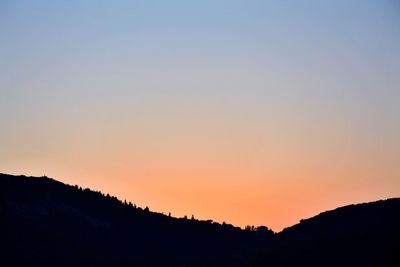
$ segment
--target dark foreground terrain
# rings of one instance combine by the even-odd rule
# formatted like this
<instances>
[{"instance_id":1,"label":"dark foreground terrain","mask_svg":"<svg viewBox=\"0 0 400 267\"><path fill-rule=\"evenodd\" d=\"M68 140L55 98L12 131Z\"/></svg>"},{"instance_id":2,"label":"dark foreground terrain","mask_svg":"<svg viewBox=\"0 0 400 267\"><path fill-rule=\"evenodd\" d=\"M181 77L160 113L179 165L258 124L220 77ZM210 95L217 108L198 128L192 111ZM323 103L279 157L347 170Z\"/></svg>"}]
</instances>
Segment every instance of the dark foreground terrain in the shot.
<instances>
[{"instance_id":1,"label":"dark foreground terrain","mask_svg":"<svg viewBox=\"0 0 400 267\"><path fill-rule=\"evenodd\" d=\"M400 198L342 207L305 220L279 233L274 233L266 227L250 227L245 230L226 224L220 224L210 221L200 221L193 218L176 218L137 207L130 203L122 202L116 198L76 186L70 186L46 177L41 178L0 174L0 266L194 266L400 266Z\"/></svg>"}]
</instances>

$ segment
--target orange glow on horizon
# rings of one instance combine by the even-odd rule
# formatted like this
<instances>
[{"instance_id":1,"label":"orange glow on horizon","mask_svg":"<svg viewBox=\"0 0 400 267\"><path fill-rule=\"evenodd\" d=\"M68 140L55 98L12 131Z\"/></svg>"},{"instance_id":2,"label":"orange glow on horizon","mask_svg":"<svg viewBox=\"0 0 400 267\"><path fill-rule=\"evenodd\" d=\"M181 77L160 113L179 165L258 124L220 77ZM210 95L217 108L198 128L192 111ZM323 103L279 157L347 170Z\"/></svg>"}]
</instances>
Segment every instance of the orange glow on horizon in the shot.
<instances>
[{"instance_id":1,"label":"orange glow on horizon","mask_svg":"<svg viewBox=\"0 0 400 267\"><path fill-rule=\"evenodd\" d=\"M0 172L33 176L45 175L69 184L75 184L114 195L155 211L231 223L238 226L265 225L276 231L323 211L343 205L400 196L400 37L398 1L358 1L271 1L187 1L105 1L100 4L89 1L1 1L0 10Z\"/></svg>"}]
</instances>

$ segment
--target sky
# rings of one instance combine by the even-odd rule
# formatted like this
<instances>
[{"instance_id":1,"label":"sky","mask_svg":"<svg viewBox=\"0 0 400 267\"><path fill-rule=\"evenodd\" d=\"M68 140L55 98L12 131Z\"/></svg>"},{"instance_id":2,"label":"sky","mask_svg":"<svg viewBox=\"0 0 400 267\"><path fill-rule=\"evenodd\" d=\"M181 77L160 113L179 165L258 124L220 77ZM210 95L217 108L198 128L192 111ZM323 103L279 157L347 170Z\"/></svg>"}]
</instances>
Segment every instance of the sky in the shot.
<instances>
[{"instance_id":1,"label":"sky","mask_svg":"<svg viewBox=\"0 0 400 267\"><path fill-rule=\"evenodd\" d=\"M0 172L38 176L46 175L69 184L75 184L112 194L152 210L180 217L185 215L243 226L248 225L265 225L276 231L294 224L300 220L343 205L400 196L400 5L396 0L278 1L224 1L220 0L184 1L42 1L1 0L0 5Z\"/></svg>"}]
</instances>

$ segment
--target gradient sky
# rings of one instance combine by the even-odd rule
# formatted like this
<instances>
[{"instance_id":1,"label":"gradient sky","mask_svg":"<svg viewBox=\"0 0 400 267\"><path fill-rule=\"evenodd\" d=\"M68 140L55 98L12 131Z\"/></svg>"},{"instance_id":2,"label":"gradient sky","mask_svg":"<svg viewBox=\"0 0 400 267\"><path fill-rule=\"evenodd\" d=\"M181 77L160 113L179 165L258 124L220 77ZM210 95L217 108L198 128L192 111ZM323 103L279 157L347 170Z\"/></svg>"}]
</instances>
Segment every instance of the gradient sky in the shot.
<instances>
[{"instance_id":1,"label":"gradient sky","mask_svg":"<svg viewBox=\"0 0 400 267\"><path fill-rule=\"evenodd\" d=\"M236 225L265 225L277 230L328 209L347 204L400 196L400 4L396 1L343 0L333 1L43 1L4 1L0 1L0 172L40 176L44 174L70 184L77 184L110 193L156 211L232 223Z\"/></svg>"}]
</instances>

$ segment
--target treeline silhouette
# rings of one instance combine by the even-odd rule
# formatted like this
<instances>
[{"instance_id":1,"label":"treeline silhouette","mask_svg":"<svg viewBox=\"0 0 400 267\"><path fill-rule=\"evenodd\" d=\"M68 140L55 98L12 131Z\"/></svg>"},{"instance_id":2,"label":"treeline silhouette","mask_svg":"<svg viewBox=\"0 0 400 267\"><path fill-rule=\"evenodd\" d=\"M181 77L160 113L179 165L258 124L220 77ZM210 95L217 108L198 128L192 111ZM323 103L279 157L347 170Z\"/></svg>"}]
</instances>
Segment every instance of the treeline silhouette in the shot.
<instances>
[{"instance_id":1,"label":"treeline silhouette","mask_svg":"<svg viewBox=\"0 0 400 267\"><path fill-rule=\"evenodd\" d=\"M344 207L318 215L276 234L265 226L256 227L250 226L242 229L226 223L217 223L210 220L198 220L193 217L178 218L150 211L148 207L143 208L109 195L76 186L67 185L47 177L31 177L0 174L0 225L2 249L1 266L211 266L400 266L400 229L400 199L394 199Z\"/></svg>"},{"instance_id":2,"label":"treeline silhouette","mask_svg":"<svg viewBox=\"0 0 400 267\"><path fill-rule=\"evenodd\" d=\"M34 178L20 176L0 175L1 197L1 211L3 228L2 238L6 244L6 256L10 263L17 263L22 266L32 266L32 262L38 266L58 266L62 265L73 266L205 266L219 264L240 265L244 259L243 254L251 251L269 239L273 232L263 227L259 229L255 228L245 231L226 223L221 224L211 221L201 221L194 218L177 218L150 211L147 207L143 209L125 201L123 202L114 197L75 186L70 186L46 177Z\"/></svg>"}]
</instances>

